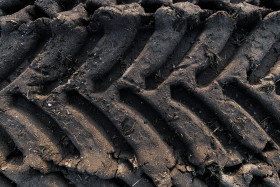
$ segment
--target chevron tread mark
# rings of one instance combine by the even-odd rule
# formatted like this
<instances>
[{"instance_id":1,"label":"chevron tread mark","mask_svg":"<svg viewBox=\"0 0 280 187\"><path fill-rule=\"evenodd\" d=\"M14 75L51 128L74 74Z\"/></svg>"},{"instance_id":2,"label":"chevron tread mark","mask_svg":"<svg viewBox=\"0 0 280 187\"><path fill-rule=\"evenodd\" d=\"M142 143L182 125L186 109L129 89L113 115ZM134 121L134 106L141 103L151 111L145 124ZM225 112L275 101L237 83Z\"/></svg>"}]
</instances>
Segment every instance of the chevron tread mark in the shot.
<instances>
[{"instance_id":1,"label":"chevron tread mark","mask_svg":"<svg viewBox=\"0 0 280 187\"><path fill-rule=\"evenodd\" d=\"M99 78L95 80L94 80L93 84L94 88L93 87L94 92L103 92L118 79L120 78L133 62L139 55L139 54L148 40L151 36L154 31L149 25L146 25L146 28L144 25L143 28L139 28L138 32L136 35L134 40L131 45L128 49L124 54L123 56L119 57L117 64L108 72L103 75ZM152 20L151 20L149 24L151 24Z\"/></svg>"},{"instance_id":2,"label":"chevron tread mark","mask_svg":"<svg viewBox=\"0 0 280 187\"><path fill-rule=\"evenodd\" d=\"M240 26L236 28L224 47L224 49L218 54L212 54L212 56L209 56L210 60L210 66L202 71L198 71L196 77L197 84L200 86L206 86L216 79L223 70L231 61L238 51L238 50L248 38L248 36L250 33L258 23L254 23L251 25L247 25L242 27Z\"/></svg>"},{"instance_id":3,"label":"chevron tread mark","mask_svg":"<svg viewBox=\"0 0 280 187\"><path fill-rule=\"evenodd\" d=\"M93 186L134 186L157 186L161 187L182 186L280 186L280 140L279 136L280 110L280 17L280 3L276 0L126 0L0 0L0 154L0 186L58 186L88 187Z\"/></svg>"},{"instance_id":4,"label":"chevron tread mark","mask_svg":"<svg viewBox=\"0 0 280 187\"><path fill-rule=\"evenodd\" d=\"M130 151L131 149L130 147L124 139L120 134L118 130L116 129L112 123L98 108L94 107L91 103L76 92L69 92L67 93L68 97L68 101L70 105L77 109L86 116L90 122L91 120L91 124L98 123L99 128L103 129L103 132L105 137L109 137L116 147L122 149L120 150L126 151L124 150Z\"/></svg>"},{"instance_id":5,"label":"chevron tread mark","mask_svg":"<svg viewBox=\"0 0 280 187\"><path fill-rule=\"evenodd\" d=\"M276 64L280 59L279 60L280 52L280 41L277 41L271 48L269 52L266 55L260 64L253 69L248 72L247 71L248 77L248 81L249 79L250 84L259 84L261 79L265 77L270 71L273 67L277 67L277 64Z\"/></svg>"},{"instance_id":6,"label":"chevron tread mark","mask_svg":"<svg viewBox=\"0 0 280 187\"><path fill-rule=\"evenodd\" d=\"M23 9L13 14L8 16L4 16L0 17L1 21L1 45L0 45L2 53L1 52L0 75L0 88L2 89L6 86L23 72L40 51L48 39L49 35L48 31L44 29L48 23L44 19L36 18L37 17L32 15L35 14L35 6L29 5Z\"/></svg>"},{"instance_id":7,"label":"chevron tread mark","mask_svg":"<svg viewBox=\"0 0 280 187\"><path fill-rule=\"evenodd\" d=\"M275 140L279 145L279 130L278 123L280 123L263 108L261 103L257 100L253 99L250 95L246 94L246 90L234 84L229 84L224 86L224 94L231 99L232 99L236 102L252 115L256 120L262 127L271 137L275 138Z\"/></svg>"},{"instance_id":8,"label":"chevron tread mark","mask_svg":"<svg viewBox=\"0 0 280 187\"><path fill-rule=\"evenodd\" d=\"M234 151L235 152L243 157L248 153L247 149L241 146L240 146L237 140L231 133L227 128L225 128L223 124L215 114L215 110L209 109L199 98L199 97L194 95L191 91L186 89L182 86L175 86L171 87L171 98L183 104L187 107L196 115L201 119L202 119L204 125L205 125L211 130L211 134L219 139L221 143L226 150L231 150L235 155ZM239 148L238 150L232 150L232 148L230 147L234 144L235 145L239 145Z\"/></svg>"},{"instance_id":9,"label":"chevron tread mark","mask_svg":"<svg viewBox=\"0 0 280 187\"><path fill-rule=\"evenodd\" d=\"M15 110L15 112L14 116L16 116L19 120L23 122L25 120L20 117L27 118L29 122L26 122L35 125L35 127L28 127L34 129L38 128L39 130L37 136L43 137L44 135L48 136L50 141L53 141L55 146L61 147L61 154L64 156L73 154L72 155L73 157L78 154L78 152L75 147L64 132L53 119L49 116L39 107L35 104L27 100L24 96L20 95L14 95L13 98L13 106ZM42 146L43 142L39 144ZM40 136L40 130L42 134ZM44 141L49 141L45 139Z\"/></svg>"},{"instance_id":10,"label":"chevron tread mark","mask_svg":"<svg viewBox=\"0 0 280 187\"><path fill-rule=\"evenodd\" d=\"M171 146L175 148L172 148L177 151L182 155L186 154L185 145L180 141L176 135L176 132L172 130L164 120L158 113L157 111L150 106L149 105L146 101L134 94L133 93L132 91L123 89L125 90L120 90L120 100L137 111L141 115L148 120L147 123L153 125L157 131L160 131L158 133L162 135L164 140Z\"/></svg>"},{"instance_id":11,"label":"chevron tread mark","mask_svg":"<svg viewBox=\"0 0 280 187\"><path fill-rule=\"evenodd\" d=\"M201 32L201 28L200 27L196 27L191 29L189 28L177 46L172 55L169 56L167 62L160 68L155 72L152 73L145 79L146 89L150 90L155 89L173 72L180 63L182 60L187 54L193 44L196 40L198 36Z\"/></svg>"}]
</instances>

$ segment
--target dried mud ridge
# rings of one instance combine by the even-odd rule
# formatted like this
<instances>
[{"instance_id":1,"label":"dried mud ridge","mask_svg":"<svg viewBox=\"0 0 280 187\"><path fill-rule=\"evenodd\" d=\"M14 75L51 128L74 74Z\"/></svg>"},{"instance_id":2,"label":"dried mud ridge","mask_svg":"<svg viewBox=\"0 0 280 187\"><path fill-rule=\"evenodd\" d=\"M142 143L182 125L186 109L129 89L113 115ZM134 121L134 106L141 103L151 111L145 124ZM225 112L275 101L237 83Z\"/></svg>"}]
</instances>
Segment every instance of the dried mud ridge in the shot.
<instances>
[{"instance_id":1,"label":"dried mud ridge","mask_svg":"<svg viewBox=\"0 0 280 187\"><path fill-rule=\"evenodd\" d=\"M246 1L198 0L191 1L177 0L118 0L35 0L1 0L0 5L0 25L1 29L0 46L0 186L187 186L280 186L279 174L280 168L280 41L280 3L276 0L265 1L251 0Z\"/></svg>"}]
</instances>

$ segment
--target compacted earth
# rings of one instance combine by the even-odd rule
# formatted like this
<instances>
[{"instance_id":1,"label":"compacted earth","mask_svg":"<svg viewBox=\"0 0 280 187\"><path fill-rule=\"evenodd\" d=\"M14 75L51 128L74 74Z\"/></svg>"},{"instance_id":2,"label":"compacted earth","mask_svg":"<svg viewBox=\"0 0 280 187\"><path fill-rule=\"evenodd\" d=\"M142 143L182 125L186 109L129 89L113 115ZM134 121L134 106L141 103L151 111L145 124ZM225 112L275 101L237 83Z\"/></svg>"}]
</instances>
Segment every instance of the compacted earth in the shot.
<instances>
[{"instance_id":1,"label":"compacted earth","mask_svg":"<svg viewBox=\"0 0 280 187\"><path fill-rule=\"evenodd\" d=\"M0 186L36 186L61 187L65 186L86 187L122 187L129 186L136 187L157 186L161 187L250 186L280 186L279 174L280 168L280 13L280 2L275 0L103 0L0 0Z\"/></svg>"}]
</instances>

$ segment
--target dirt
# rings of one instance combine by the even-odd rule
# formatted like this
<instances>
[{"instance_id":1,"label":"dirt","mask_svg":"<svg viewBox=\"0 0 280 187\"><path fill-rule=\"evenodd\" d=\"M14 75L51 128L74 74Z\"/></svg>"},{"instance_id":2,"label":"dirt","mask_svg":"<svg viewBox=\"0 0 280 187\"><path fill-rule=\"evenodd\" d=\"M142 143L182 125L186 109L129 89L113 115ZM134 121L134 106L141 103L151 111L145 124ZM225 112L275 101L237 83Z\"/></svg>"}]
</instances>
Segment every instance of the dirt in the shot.
<instances>
[{"instance_id":1,"label":"dirt","mask_svg":"<svg viewBox=\"0 0 280 187\"><path fill-rule=\"evenodd\" d=\"M0 147L0 186L82 186L198 186L279 186L280 154L279 150L280 136L280 107L279 103L280 85L279 53L280 17L278 1L243 0L113 0L33 0L15 1L1 0L0 5Z\"/></svg>"}]
</instances>

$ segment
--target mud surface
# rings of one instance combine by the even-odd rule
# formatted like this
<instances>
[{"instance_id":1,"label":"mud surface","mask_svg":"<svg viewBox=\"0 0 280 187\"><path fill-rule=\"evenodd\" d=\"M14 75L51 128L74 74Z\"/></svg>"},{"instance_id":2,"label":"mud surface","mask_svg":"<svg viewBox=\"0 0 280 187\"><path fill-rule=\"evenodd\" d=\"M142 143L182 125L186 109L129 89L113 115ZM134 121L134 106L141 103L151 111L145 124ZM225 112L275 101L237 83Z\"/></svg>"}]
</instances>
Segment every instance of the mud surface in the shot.
<instances>
[{"instance_id":1,"label":"mud surface","mask_svg":"<svg viewBox=\"0 0 280 187\"><path fill-rule=\"evenodd\" d=\"M0 0L0 142L0 186L78 186L183 186L279 186L280 154L279 150L280 138L280 63L279 59L280 51L280 5L277 0L232 0L82 0Z\"/></svg>"}]
</instances>

